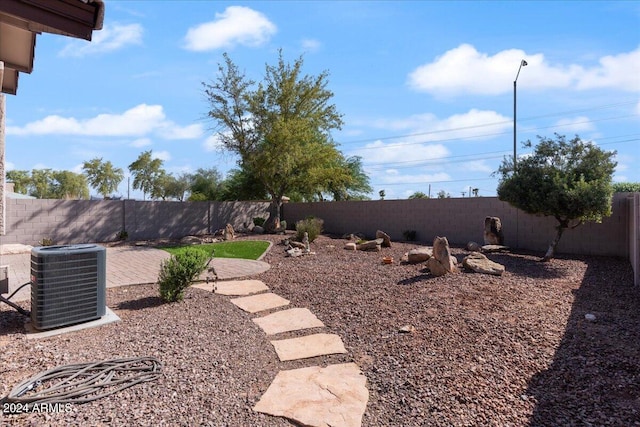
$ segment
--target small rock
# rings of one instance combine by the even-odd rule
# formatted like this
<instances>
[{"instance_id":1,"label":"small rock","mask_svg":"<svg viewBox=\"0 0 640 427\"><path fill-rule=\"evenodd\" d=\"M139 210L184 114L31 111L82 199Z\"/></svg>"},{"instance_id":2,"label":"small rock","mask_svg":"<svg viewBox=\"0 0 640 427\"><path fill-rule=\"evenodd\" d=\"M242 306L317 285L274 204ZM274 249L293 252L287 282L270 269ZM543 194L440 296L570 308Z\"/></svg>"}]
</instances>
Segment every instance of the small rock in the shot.
<instances>
[{"instance_id":1,"label":"small rock","mask_svg":"<svg viewBox=\"0 0 640 427\"><path fill-rule=\"evenodd\" d=\"M257 234L264 234L264 228L261 226L256 226L253 228L253 232Z\"/></svg>"},{"instance_id":2,"label":"small rock","mask_svg":"<svg viewBox=\"0 0 640 427\"><path fill-rule=\"evenodd\" d=\"M596 316L594 314L588 313L586 315L585 313L585 318L587 321L594 322L596 320Z\"/></svg>"},{"instance_id":3,"label":"small rock","mask_svg":"<svg viewBox=\"0 0 640 427\"><path fill-rule=\"evenodd\" d=\"M411 264L419 263L426 261L431 258L433 253L431 248L425 247L420 248L416 248L411 250L407 253L407 262Z\"/></svg>"},{"instance_id":4,"label":"small rock","mask_svg":"<svg viewBox=\"0 0 640 427\"><path fill-rule=\"evenodd\" d=\"M475 252L479 252L481 249L481 245L476 242L472 241L471 241L467 243L466 248L467 251Z\"/></svg>"},{"instance_id":5,"label":"small rock","mask_svg":"<svg viewBox=\"0 0 640 427\"><path fill-rule=\"evenodd\" d=\"M344 249L348 250L352 250L355 251L357 247L356 243L352 242L350 242L345 244Z\"/></svg>"},{"instance_id":6,"label":"small rock","mask_svg":"<svg viewBox=\"0 0 640 427\"><path fill-rule=\"evenodd\" d=\"M412 333L416 331L416 328L412 325L405 325L398 330L399 333Z\"/></svg>"},{"instance_id":7,"label":"small rock","mask_svg":"<svg viewBox=\"0 0 640 427\"><path fill-rule=\"evenodd\" d=\"M493 252L499 252L509 250L509 246L497 245L485 245L481 247L482 252L490 253Z\"/></svg>"}]
</instances>

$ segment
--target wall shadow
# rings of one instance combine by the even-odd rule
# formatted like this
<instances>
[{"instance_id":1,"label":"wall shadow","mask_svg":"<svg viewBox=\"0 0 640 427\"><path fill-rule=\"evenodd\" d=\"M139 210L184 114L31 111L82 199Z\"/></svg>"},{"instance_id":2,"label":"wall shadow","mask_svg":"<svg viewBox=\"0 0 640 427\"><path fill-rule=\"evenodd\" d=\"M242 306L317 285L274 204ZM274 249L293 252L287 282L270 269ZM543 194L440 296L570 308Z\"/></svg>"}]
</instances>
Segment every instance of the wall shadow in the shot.
<instances>
[{"instance_id":1,"label":"wall shadow","mask_svg":"<svg viewBox=\"0 0 640 427\"><path fill-rule=\"evenodd\" d=\"M536 405L528 426L636 425L640 418L640 288L634 287L632 268L627 260L606 257L587 257L588 268L580 287L574 291L575 298L562 340L548 369L540 372L530 379L526 394L535 399ZM596 315L596 321L586 320L585 314Z\"/></svg>"}]
</instances>

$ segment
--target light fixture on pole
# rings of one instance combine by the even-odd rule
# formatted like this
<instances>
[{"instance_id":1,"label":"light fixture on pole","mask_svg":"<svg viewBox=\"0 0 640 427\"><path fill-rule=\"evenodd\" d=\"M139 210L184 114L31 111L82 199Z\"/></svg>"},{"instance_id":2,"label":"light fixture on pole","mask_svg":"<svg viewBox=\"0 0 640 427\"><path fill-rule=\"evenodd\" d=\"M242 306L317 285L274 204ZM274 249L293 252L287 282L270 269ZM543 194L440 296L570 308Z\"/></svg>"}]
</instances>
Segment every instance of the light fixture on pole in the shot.
<instances>
[{"instance_id":1,"label":"light fixture on pole","mask_svg":"<svg viewBox=\"0 0 640 427\"><path fill-rule=\"evenodd\" d=\"M520 64L518 71L513 83L513 142L513 160L514 174L517 166L516 153L516 144L517 146L516 137L516 93L517 81L521 68L529 64L523 59Z\"/></svg>"}]
</instances>

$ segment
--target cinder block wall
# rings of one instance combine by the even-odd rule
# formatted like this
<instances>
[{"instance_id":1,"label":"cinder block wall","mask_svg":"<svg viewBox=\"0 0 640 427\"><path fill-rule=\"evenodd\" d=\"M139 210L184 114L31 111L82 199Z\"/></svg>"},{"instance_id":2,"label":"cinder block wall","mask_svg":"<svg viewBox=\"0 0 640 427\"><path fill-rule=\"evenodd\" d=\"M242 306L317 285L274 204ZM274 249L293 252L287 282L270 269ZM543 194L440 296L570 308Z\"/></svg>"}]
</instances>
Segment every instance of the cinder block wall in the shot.
<instances>
[{"instance_id":1,"label":"cinder block wall","mask_svg":"<svg viewBox=\"0 0 640 427\"><path fill-rule=\"evenodd\" d=\"M7 228L5 236L0 237L0 244L18 243L36 245L44 238L50 238L57 244L66 244L115 241L120 231L127 231L130 240L138 240L160 238L179 238L187 235L210 234L230 223L236 228L240 228L257 216L265 216L268 209L268 202L163 202L122 200L118 201L54 200L30 199L7 199Z\"/></svg>"},{"instance_id":2,"label":"cinder block wall","mask_svg":"<svg viewBox=\"0 0 640 427\"><path fill-rule=\"evenodd\" d=\"M529 215L493 197L466 198L395 200L302 203L286 203L283 207L285 220L290 224L311 215L323 219L325 232L339 234L360 232L372 238L378 228L389 234L393 240L403 240L403 230L416 230L417 240L430 245L435 236L446 236L451 244L464 245L471 240L483 244L484 220L486 216L498 216L501 220L505 236L505 246L544 252L555 235L556 219ZM629 253L628 211L628 193L618 193L614 196L612 216L604 219L601 224L584 224L573 230L566 230L556 251L577 254L608 255L628 257Z\"/></svg>"}]
</instances>

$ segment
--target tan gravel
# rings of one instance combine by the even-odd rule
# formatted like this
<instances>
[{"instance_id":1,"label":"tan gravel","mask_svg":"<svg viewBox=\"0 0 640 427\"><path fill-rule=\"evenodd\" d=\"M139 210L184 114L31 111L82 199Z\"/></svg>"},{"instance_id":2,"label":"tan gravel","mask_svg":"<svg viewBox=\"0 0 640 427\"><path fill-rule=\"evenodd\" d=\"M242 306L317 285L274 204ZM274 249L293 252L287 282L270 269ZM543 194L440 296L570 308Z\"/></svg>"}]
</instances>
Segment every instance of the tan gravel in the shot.
<instances>
[{"instance_id":1,"label":"tan gravel","mask_svg":"<svg viewBox=\"0 0 640 427\"><path fill-rule=\"evenodd\" d=\"M487 255L507 267L502 277L467 273L434 278L420 265L382 264L383 255L398 260L417 243L396 243L380 252L344 251L344 240L322 236L310 245L315 255L286 258L282 246L275 244L264 259L273 267L258 277L275 293L291 301L290 307L308 308L325 324L325 328L279 334L277 340L316 333L335 333L341 337L348 353L280 363L269 339L247 314L229 302L230 297L195 289L187 290L185 302L163 305L153 284L108 289L108 305L123 319L119 323L36 341L25 340L22 316L5 305L0 305L0 395L6 395L14 385L38 372L61 365L126 357L156 356L164 366L161 380L139 385L91 403L72 406L71 412L6 416L0 415L1 425L144 425L276 426L291 425L288 421L251 411L279 370L353 362L358 364L366 376L371 398L363 419L363 426L587 426L640 426L640 290L633 287L631 268L627 260L606 257L562 256L549 263L538 263L536 254L518 252ZM452 247L453 254L461 261L467 251ZM398 329L412 325L416 331L404 334ZM265 236L277 244L282 236ZM594 314L595 321L586 320L585 314Z\"/></svg>"}]
</instances>

